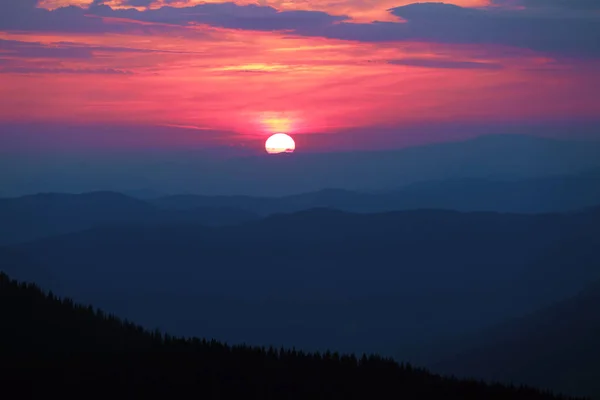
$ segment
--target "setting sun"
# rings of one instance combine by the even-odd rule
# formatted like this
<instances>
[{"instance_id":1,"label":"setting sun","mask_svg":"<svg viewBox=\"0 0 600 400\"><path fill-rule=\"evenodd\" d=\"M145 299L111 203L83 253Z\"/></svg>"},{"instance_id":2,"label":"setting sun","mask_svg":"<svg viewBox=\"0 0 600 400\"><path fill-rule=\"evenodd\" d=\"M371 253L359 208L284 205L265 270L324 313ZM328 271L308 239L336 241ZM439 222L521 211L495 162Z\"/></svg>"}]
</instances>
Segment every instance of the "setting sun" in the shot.
<instances>
[{"instance_id":1,"label":"setting sun","mask_svg":"<svg viewBox=\"0 0 600 400\"><path fill-rule=\"evenodd\" d=\"M267 153L271 154L284 153L290 153L294 152L295 148L295 143L293 139L288 135L284 133L278 133L269 137L265 143L265 148Z\"/></svg>"}]
</instances>

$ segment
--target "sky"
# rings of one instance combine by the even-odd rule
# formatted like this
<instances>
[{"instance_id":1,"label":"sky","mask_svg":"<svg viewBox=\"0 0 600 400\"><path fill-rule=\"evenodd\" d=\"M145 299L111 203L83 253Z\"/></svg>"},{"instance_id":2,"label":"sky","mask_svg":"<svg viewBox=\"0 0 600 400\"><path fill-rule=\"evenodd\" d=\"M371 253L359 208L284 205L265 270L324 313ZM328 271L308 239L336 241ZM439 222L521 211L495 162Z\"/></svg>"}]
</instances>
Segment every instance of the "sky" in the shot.
<instances>
[{"instance_id":1,"label":"sky","mask_svg":"<svg viewBox=\"0 0 600 400\"><path fill-rule=\"evenodd\" d=\"M415 3L405 0L242 0L238 2L179 0L0 0L0 151L74 152L83 149L178 149L222 147L261 149L268 135L282 131L297 138L297 151L322 151L380 149L434 142L534 125L536 134L568 137L576 132L568 126L583 127L587 135L596 135L600 111L600 2L593 0L455 0L442 3Z\"/></svg>"}]
</instances>

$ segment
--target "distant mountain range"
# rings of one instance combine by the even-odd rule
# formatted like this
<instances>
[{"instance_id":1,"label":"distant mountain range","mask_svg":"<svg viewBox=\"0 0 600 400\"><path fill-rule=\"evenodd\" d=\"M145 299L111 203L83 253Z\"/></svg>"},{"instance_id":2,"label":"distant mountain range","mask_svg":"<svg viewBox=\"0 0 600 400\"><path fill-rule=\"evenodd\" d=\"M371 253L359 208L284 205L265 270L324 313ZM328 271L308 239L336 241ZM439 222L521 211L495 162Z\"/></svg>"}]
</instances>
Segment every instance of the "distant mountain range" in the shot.
<instances>
[{"instance_id":1,"label":"distant mountain range","mask_svg":"<svg viewBox=\"0 0 600 400\"><path fill-rule=\"evenodd\" d=\"M152 204L117 193L109 192L95 192L82 194L62 194L58 193L42 194L13 198L0 199L0 245L18 243L54 235L88 229L100 225L108 225L118 223L181 223L200 224L210 226L240 223L257 218L253 213L240 209L233 209L219 205L191 208L184 211L159 209Z\"/></svg>"},{"instance_id":2,"label":"distant mountain range","mask_svg":"<svg viewBox=\"0 0 600 400\"><path fill-rule=\"evenodd\" d=\"M426 182L416 183L397 190L375 193L365 193L334 189L329 189L297 195L281 197L222 196L180 195L140 199L113 192L95 192L76 195L56 193L32 195L15 198L0 198L0 244L14 244L44 237L86 229L102 224L123 223L186 223L218 226L238 224L278 213L291 213L314 208L330 208L348 212L367 213L420 209L450 209L460 211L486 211L520 213L538 213L571 211L600 204L600 169L571 176L553 177L515 181L496 181L480 179L470 179Z\"/></svg>"},{"instance_id":3,"label":"distant mountain range","mask_svg":"<svg viewBox=\"0 0 600 400\"><path fill-rule=\"evenodd\" d=\"M242 194L256 197L277 196L311 192L324 188L337 188L361 192L391 188L401 188L409 184L428 181L450 181L469 179L498 180L519 180L558 176L574 175L587 170L600 169L600 141L560 140L514 134L510 135L486 135L470 140L432 144L408 148L383 151L304 153L300 150L289 157L262 155L243 157L208 157L207 152L185 151L175 152L161 151L109 153L98 151L82 155L13 156L0 158L0 171L11 171L0 175L0 187L4 193L12 196L40 192L85 192L107 190L136 194L144 198L161 193L175 194L188 193L211 195L230 194Z\"/></svg>"},{"instance_id":4,"label":"distant mountain range","mask_svg":"<svg viewBox=\"0 0 600 400\"><path fill-rule=\"evenodd\" d=\"M600 204L600 169L572 176L540 178L515 181L508 181L481 179L468 179L424 182L412 184L397 190L375 193L365 193L336 189L329 189L303 194L276 198L241 196L210 196L188 195L168 196L148 200L153 204L166 209L178 209L182 210L200 207L214 207L218 205L247 210L260 215L267 215L275 213L289 213L317 207L333 208L345 211L367 213L427 208L448 209L460 211L488 211L522 213L535 213L569 211Z\"/></svg>"}]
</instances>

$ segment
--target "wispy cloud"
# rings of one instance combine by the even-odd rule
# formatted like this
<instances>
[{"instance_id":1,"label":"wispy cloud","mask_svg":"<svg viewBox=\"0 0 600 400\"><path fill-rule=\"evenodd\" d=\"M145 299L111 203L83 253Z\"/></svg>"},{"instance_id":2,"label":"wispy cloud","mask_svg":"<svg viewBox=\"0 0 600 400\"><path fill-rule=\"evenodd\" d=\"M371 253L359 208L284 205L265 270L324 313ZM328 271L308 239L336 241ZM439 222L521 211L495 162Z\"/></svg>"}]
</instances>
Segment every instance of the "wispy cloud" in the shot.
<instances>
[{"instance_id":1,"label":"wispy cloud","mask_svg":"<svg viewBox=\"0 0 600 400\"><path fill-rule=\"evenodd\" d=\"M58 44L53 46L49 46L34 42L26 42L11 40L6 40L0 39L0 57L5 56L14 57L35 58L86 59L92 58L92 50L87 47Z\"/></svg>"},{"instance_id":2,"label":"wispy cloud","mask_svg":"<svg viewBox=\"0 0 600 400\"><path fill-rule=\"evenodd\" d=\"M103 74L132 75L134 72L109 68L93 69L56 68L22 67L13 67L9 66L4 68L0 67L0 73L27 74L85 74L90 75Z\"/></svg>"},{"instance_id":3,"label":"wispy cloud","mask_svg":"<svg viewBox=\"0 0 600 400\"><path fill-rule=\"evenodd\" d=\"M396 65L432 68L466 69L486 69L497 70L503 68L502 64L496 63L477 62L471 61L461 61L437 59L430 59L406 58L405 59L387 60L388 63Z\"/></svg>"}]
</instances>

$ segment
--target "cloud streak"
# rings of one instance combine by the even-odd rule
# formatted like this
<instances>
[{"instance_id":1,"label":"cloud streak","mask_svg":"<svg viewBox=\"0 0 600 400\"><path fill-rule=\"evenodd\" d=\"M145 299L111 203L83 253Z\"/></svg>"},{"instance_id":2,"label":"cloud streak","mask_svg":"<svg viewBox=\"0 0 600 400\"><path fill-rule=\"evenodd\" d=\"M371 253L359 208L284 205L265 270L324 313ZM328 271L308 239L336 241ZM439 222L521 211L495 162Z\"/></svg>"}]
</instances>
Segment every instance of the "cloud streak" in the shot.
<instances>
[{"instance_id":1,"label":"cloud streak","mask_svg":"<svg viewBox=\"0 0 600 400\"><path fill-rule=\"evenodd\" d=\"M54 46L49 46L33 42L25 42L10 40L4 40L0 39L0 57L35 58L84 59L92 58L93 54L90 48L79 46L58 45Z\"/></svg>"},{"instance_id":2,"label":"cloud streak","mask_svg":"<svg viewBox=\"0 0 600 400\"><path fill-rule=\"evenodd\" d=\"M469 61L459 61L435 59L404 58L406 59L388 60L388 64L407 66L431 68L458 69L480 69L497 70L503 68L502 64L496 63L489 63Z\"/></svg>"},{"instance_id":3,"label":"cloud streak","mask_svg":"<svg viewBox=\"0 0 600 400\"><path fill-rule=\"evenodd\" d=\"M96 69L84 69L62 68L44 68L22 67L10 67L0 68L0 72L4 73L25 74L85 74L90 75L105 74L128 75L132 75L134 72L108 68Z\"/></svg>"}]
</instances>

